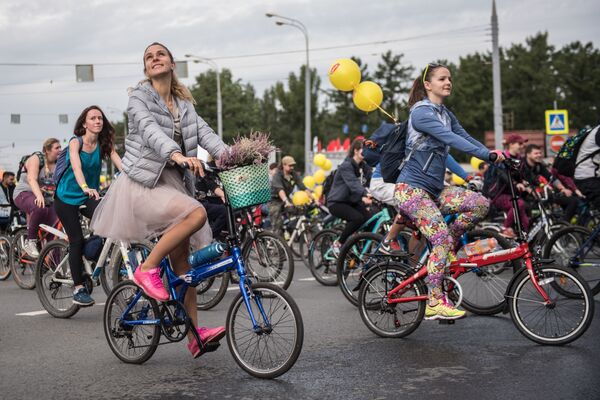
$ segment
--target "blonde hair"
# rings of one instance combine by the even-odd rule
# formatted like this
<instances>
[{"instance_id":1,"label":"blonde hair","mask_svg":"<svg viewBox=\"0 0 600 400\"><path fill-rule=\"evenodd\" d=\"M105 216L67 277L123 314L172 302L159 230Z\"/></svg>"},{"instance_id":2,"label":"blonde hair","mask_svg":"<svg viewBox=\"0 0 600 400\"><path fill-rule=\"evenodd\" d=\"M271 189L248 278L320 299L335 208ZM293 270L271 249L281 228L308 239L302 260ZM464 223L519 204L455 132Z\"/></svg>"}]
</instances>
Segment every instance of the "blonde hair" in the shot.
<instances>
[{"instance_id":1,"label":"blonde hair","mask_svg":"<svg viewBox=\"0 0 600 400\"><path fill-rule=\"evenodd\" d=\"M45 156L46 156L49 151L50 151L55 143L60 143L60 141L58 139L54 138L49 138L45 140L42 147L42 151Z\"/></svg>"},{"instance_id":2,"label":"blonde hair","mask_svg":"<svg viewBox=\"0 0 600 400\"><path fill-rule=\"evenodd\" d=\"M179 81L176 74L173 69L171 72L171 82L170 93L175 97L182 100L186 100L191 102L195 106L196 102L191 93L189 89ZM171 62L175 63L174 62L174 58L172 54L168 48L164 45L158 42L154 42L147 46L144 51L144 55L149 47L156 45L163 47L167 52L170 58ZM150 78L141 81L143 82L147 81L151 82ZM146 73L145 66L145 59L144 62L144 73Z\"/></svg>"}]
</instances>

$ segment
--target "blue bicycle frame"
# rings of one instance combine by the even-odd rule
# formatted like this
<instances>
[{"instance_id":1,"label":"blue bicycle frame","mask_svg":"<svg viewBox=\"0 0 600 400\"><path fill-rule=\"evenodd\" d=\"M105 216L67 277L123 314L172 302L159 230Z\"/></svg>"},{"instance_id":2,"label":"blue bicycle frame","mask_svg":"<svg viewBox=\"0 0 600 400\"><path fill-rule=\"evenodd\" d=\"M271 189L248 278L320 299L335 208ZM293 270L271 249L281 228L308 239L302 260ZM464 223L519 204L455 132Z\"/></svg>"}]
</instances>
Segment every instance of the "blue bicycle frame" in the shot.
<instances>
[{"instance_id":1,"label":"blue bicycle frame","mask_svg":"<svg viewBox=\"0 0 600 400\"><path fill-rule=\"evenodd\" d=\"M569 267L600 267L600 263L580 262L576 261L579 257L584 258L591 249L593 247L593 243L597 238L600 234L600 225L598 225L592 232L586 242L580 246L576 254L569 259Z\"/></svg>"}]
</instances>

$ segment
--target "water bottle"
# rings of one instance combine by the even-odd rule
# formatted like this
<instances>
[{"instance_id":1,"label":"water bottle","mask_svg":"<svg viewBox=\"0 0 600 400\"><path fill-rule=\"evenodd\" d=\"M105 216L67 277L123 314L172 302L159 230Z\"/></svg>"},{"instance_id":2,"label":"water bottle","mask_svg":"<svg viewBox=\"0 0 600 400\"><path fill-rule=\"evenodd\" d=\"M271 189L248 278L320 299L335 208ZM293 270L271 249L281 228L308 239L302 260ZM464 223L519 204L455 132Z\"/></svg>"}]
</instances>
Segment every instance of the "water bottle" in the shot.
<instances>
[{"instance_id":1,"label":"water bottle","mask_svg":"<svg viewBox=\"0 0 600 400\"><path fill-rule=\"evenodd\" d=\"M226 245L219 242L215 242L210 245L198 250L192 254L188 257L188 261L192 268L196 267L211 261L216 258L222 255L226 249Z\"/></svg>"},{"instance_id":2,"label":"water bottle","mask_svg":"<svg viewBox=\"0 0 600 400\"><path fill-rule=\"evenodd\" d=\"M463 248L467 256L472 256L484 254L488 253L492 251L498 247L498 241L494 238L490 238L486 239L482 239L466 244Z\"/></svg>"}]
</instances>

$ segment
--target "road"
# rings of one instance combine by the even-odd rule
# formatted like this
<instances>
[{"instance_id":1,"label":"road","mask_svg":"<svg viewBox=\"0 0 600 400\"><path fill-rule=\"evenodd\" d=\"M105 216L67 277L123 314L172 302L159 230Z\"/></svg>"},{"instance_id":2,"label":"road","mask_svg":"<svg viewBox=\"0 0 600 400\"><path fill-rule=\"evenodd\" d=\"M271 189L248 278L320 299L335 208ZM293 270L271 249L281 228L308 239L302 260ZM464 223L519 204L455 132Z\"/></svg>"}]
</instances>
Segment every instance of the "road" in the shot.
<instances>
[{"instance_id":1,"label":"road","mask_svg":"<svg viewBox=\"0 0 600 400\"><path fill-rule=\"evenodd\" d=\"M35 291L20 290L11 279L0 283L0 397L4 399L79 399L83 398L210 399L445 399L600 399L600 303L596 301L596 317L587 333L573 344L562 347L546 347L534 344L520 334L507 315L492 317L471 316L450 326L426 321L406 339L383 339L375 336L363 324L356 309L347 302L336 287L325 287L312 280L307 269L298 261L293 283L289 290L302 310L305 327L304 348L297 363L288 373L273 381L256 380L239 368L230 355L226 343L218 350L193 360L183 343L161 346L150 360L141 366L123 364L109 350L102 328L102 304L81 311L69 320L56 319L43 312ZM235 292L231 291L217 307L199 314L205 325L224 324L228 307ZM99 304L106 298L97 287L93 295Z\"/></svg>"}]
</instances>

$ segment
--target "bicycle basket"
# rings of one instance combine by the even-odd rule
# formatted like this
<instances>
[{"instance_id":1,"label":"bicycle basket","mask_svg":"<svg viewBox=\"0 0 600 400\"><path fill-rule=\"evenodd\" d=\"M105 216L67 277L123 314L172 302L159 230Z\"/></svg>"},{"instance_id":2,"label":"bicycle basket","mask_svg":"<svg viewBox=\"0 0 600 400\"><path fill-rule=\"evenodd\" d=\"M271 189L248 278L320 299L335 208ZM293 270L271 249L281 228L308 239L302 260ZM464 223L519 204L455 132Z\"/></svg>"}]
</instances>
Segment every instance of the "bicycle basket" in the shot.
<instances>
[{"instance_id":1,"label":"bicycle basket","mask_svg":"<svg viewBox=\"0 0 600 400\"><path fill-rule=\"evenodd\" d=\"M219 175L230 203L233 209L238 209L265 203L271 201L271 194L267 163L258 165L250 165L222 172Z\"/></svg>"}]
</instances>

